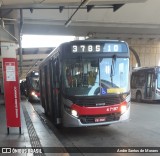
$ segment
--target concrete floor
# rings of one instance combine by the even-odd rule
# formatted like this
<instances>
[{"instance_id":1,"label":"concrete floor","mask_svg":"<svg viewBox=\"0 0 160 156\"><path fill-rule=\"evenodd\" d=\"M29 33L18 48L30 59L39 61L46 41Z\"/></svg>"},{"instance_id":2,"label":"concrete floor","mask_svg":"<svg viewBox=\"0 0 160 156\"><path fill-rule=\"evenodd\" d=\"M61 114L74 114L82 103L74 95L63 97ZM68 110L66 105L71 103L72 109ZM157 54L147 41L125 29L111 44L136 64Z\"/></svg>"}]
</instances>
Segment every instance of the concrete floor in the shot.
<instances>
[{"instance_id":1,"label":"concrete floor","mask_svg":"<svg viewBox=\"0 0 160 156\"><path fill-rule=\"evenodd\" d=\"M5 104L3 95L0 95L0 140L1 154L2 152L2 147L12 148L10 147L12 147L24 149L31 149L31 147L36 148L53 147L62 147L59 149L63 149L63 146L56 136L55 136L53 132L48 129L42 122L37 114L34 110L32 105L25 98L21 99L21 134L19 134L19 128L11 127L9 130L10 134L7 134L6 117ZM61 156L63 155L68 156L69 154L65 152L65 153L59 152L61 153L50 153L46 152L48 153L37 154L42 156L49 155ZM30 153L21 154L15 153L17 154L6 154L9 155L34 155Z\"/></svg>"}]
</instances>

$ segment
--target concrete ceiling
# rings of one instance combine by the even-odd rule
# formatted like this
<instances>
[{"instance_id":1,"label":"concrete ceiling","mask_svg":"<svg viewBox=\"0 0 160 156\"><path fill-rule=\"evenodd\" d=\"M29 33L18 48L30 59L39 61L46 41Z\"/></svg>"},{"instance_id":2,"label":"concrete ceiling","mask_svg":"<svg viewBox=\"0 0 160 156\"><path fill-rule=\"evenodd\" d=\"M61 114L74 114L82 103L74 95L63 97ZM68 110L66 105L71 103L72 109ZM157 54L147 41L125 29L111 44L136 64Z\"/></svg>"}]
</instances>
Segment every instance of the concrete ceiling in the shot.
<instances>
[{"instance_id":1,"label":"concrete ceiling","mask_svg":"<svg viewBox=\"0 0 160 156\"><path fill-rule=\"evenodd\" d=\"M156 38L160 39L160 22L159 18L160 12L159 5L160 7L160 0L83 0L85 1L79 0L22 0L24 1L16 0L0 0L0 18L3 19L6 26L14 24L17 28L21 30L22 34L31 34L60 35L65 35L86 36L102 38ZM42 59L47 56L48 51L47 50L40 54L36 49L34 50L28 49L28 54L24 54L25 49L23 49L23 57L24 63L23 68L24 72L22 77L24 77L26 72L30 70L32 66L38 62ZM19 31L15 30L15 34ZM20 28L20 23L23 25ZM20 15L20 9L22 14ZM31 60L27 62L27 59ZM30 59L28 57L34 58Z\"/></svg>"}]
</instances>

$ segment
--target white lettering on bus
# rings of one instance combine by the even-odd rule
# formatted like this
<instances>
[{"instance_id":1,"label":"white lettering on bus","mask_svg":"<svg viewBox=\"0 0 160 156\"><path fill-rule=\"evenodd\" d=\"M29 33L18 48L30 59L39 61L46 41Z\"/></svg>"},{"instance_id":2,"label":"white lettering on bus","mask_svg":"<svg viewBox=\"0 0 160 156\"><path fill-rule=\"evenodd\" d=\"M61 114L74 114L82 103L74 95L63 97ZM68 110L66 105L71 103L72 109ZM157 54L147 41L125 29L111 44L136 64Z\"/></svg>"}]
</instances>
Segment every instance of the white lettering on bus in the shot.
<instances>
[{"instance_id":1,"label":"white lettering on bus","mask_svg":"<svg viewBox=\"0 0 160 156\"><path fill-rule=\"evenodd\" d=\"M17 119L18 117L18 106L17 93L17 89L15 85L14 87L14 97L15 111L15 115Z\"/></svg>"}]
</instances>

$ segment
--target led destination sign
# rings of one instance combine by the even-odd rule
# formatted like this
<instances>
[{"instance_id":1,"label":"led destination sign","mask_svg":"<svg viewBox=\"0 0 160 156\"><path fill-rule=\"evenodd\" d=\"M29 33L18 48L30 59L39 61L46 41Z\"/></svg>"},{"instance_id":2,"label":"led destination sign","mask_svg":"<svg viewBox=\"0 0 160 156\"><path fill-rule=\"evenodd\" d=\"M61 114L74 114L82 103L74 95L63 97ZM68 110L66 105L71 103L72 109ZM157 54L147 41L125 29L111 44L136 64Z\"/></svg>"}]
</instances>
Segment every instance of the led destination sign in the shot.
<instances>
[{"instance_id":1,"label":"led destination sign","mask_svg":"<svg viewBox=\"0 0 160 156\"><path fill-rule=\"evenodd\" d=\"M82 52L124 52L128 51L126 50L126 46L123 42L122 44L118 43L106 43L104 44L76 44L72 45L72 51L73 53Z\"/></svg>"}]
</instances>

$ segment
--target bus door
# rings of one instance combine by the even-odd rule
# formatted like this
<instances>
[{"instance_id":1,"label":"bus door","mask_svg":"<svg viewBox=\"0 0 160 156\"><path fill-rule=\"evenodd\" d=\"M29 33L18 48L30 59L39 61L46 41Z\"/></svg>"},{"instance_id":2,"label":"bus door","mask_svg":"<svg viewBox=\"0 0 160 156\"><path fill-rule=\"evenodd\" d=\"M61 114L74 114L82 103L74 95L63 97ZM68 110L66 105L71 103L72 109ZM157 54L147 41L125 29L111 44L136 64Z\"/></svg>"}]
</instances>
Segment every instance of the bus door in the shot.
<instances>
[{"instance_id":1,"label":"bus door","mask_svg":"<svg viewBox=\"0 0 160 156\"><path fill-rule=\"evenodd\" d=\"M51 76L52 84L52 92L51 96L52 100L52 120L55 124L59 124L60 123L59 118L60 120L60 105L59 98L60 100L59 95L60 90L59 85L59 63L57 59L56 60L52 60L50 66L51 64L51 72L52 78Z\"/></svg>"},{"instance_id":2,"label":"bus door","mask_svg":"<svg viewBox=\"0 0 160 156\"><path fill-rule=\"evenodd\" d=\"M44 82L45 88L43 95L44 93L45 95L45 111L46 115L49 115L49 106L48 93L48 71L47 64L44 69L45 69L44 73L45 74L44 77L45 84Z\"/></svg>"},{"instance_id":3,"label":"bus door","mask_svg":"<svg viewBox=\"0 0 160 156\"><path fill-rule=\"evenodd\" d=\"M146 76L146 92L145 96L146 94L146 99L151 99L152 98L152 94L153 82L154 81L153 77L154 77L153 73L147 73Z\"/></svg>"}]
</instances>

